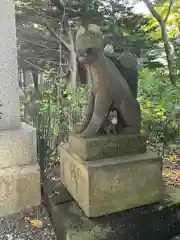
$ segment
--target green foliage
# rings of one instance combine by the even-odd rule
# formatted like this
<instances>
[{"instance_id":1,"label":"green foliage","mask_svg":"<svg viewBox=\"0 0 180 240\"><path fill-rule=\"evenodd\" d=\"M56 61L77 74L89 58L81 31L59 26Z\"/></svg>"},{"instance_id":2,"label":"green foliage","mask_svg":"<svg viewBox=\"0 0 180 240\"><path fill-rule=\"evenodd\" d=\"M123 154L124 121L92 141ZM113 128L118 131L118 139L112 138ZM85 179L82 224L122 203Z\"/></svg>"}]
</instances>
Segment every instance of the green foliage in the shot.
<instances>
[{"instance_id":1,"label":"green foliage","mask_svg":"<svg viewBox=\"0 0 180 240\"><path fill-rule=\"evenodd\" d=\"M76 123L82 120L83 112L83 108L86 104L87 88L80 86L75 89L69 86L63 93L66 97L64 98L62 94L63 84L58 77L55 71L51 70L46 72L47 81L44 85L39 94L31 87L25 90L25 100L23 103L26 109L26 120L31 124L36 127L37 131L38 155L42 173L43 176L45 161L49 159L51 155L56 154L57 147L60 143L67 142L68 134ZM180 141L180 95L179 97L180 85L175 87L170 84L166 72L158 70L151 72L146 68L140 68L140 75L139 94L138 99L140 103L142 112L142 125L143 131L149 135L149 145L154 147L161 152L167 146L173 153L178 150L178 145Z\"/></svg>"},{"instance_id":2,"label":"green foliage","mask_svg":"<svg viewBox=\"0 0 180 240\"><path fill-rule=\"evenodd\" d=\"M150 144L154 144L157 146L158 143L162 143L164 147L165 146L173 147L175 145L179 143L180 139L180 95L179 97L180 86L175 87L170 84L168 80L168 76L163 72L156 70L155 72L151 72L147 69L141 69L140 72L139 98L138 99L140 103L142 112L142 126L144 131L149 134L149 138Z\"/></svg>"},{"instance_id":3,"label":"green foliage","mask_svg":"<svg viewBox=\"0 0 180 240\"><path fill-rule=\"evenodd\" d=\"M141 31L144 32L145 36L153 43L151 47L148 51L143 54L146 59L146 64L149 68L149 66L154 66L154 68L165 67L170 69L166 69L168 70L176 76L177 69L179 69L180 61L179 62L180 56L179 47L180 27L180 23L179 25L180 19L180 2L177 0L173 0L173 2L169 12L170 1L161 1L153 4L153 7L159 15L163 20L166 19L165 23L165 30L167 34L167 40L162 35L162 30L160 25L158 21L151 14L147 16L147 20L142 23L140 27ZM166 40L166 46L169 45L169 50L168 57L164 46L165 42ZM173 67L167 66L167 58L170 59ZM169 13L167 20L166 18L168 11ZM170 76L171 81L175 82L175 78L173 81ZM153 57L153 59L150 58Z\"/></svg>"},{"instance_id":4,"label":"green foliage","mask_svg":"<svg viewBox=\"0 0 180 240\"><path fill-rule=\"evenodd\" d=\"M81 120L82 116L83 108L86 103L85 98L87 89L81 86L75 89L69 86L63 93L67 95L65 99L62 95L63 83L58 81L55 70L50 70L46 75L48 81L45 82L45 87L41 89L38 97L33 87L29 87L24 91L25 95L25 101L22 102L26 109L26 121L35 127L37 131L38 156L41 167L42 173L43 174L44 165L44 161L48 160L52 154L56 154L56 150L58 145L63 142L67 141L68 134L72 129L74 125Z\"/></svg>"},{"instance_id":5,"label":"green foliage","mask_svg":"<svg viewBox=\"0 0 180 240\"><path fill-rule=\"evenodd\" d=\"M136 55L140 56L140 50L143 48L149 48L153 45L147 39L140 27L139 23L143 20L143 16L137 15L132 11L132 7L127 7L127 4L116 0L109 0L105 2L101 0L81 1L75 0L71 1L51 0L46 5L44 0L33 1L35 0L16 0L16 21L18 42L19 64L21 68L32 68L32 63L39 68L44 68L44 64L51 63L59 67L59 46L58 42L60 41L57 37L62 23L62 19L64 11L65 10L69 17L71 23L72 31L76 31L76 27L81 23L95 23L101 25L105 39L105 44L113 44L116 53L120 53L125 49L130 49L137 54ZM62 62L69 62L69 50L66 46L69 42L67 34L63 32L62 37L63 37L62 46Z\"/></svg>"},{"instance_id":6,"label":"green foliage","mask_svg":"<svg viewBox=\"0 0 180 240\"><path fill-rule=\"evenodd\" d=\"M124 50L132 50L144 65L140 68L139 100L142 112L142 128L149 136L149 145L155 147L158 151L163 151L164 147L168 147L172 152L177 151L180 141L180 86L174 87L169 83L166 64L159 60L165 59L164 45L162 43L161 31L158 22L150 16L137 15L133 13L132 8L127 7L125 1L112 0L104 1L100 0L80 1L75 0L71 1L52 0L48 1L40 0L16 0L16 24L17 28L19 69L29 69L44 72L47 80L42 89L39 85L37 88L30 87L24 91L25 95L25 100L21 103L25 108L25 121L29 123L36 128L37 132L38 157L40 165L42 178L44 174L45 163L52 155L56 154L57 146L67 140L69 132L77 122L81 121L83 114L83 108L86 103L86 98L87 88L79 86L76 89L69 87L63 91L67 98L62 97L62 92L64 85L57 73L62 66L64 73L69 68L70 58L69 40L68 35L65 31L59 35L59 31L62 25L62 17L65 9L71 21L72 34L74 34L79 23L93 23L100 24L104 35L104 40L105 44L112 44L114 48L113 56L118 59L119 54ZM180 70L180 48L179 44L180 16L180 2L175 0L167 22L167 33L171 47L173 57L176 62L176 68ZM163 2L155 8L160 15L164 17L167 12L168 4Z\"/></svg>"}]
</instances>

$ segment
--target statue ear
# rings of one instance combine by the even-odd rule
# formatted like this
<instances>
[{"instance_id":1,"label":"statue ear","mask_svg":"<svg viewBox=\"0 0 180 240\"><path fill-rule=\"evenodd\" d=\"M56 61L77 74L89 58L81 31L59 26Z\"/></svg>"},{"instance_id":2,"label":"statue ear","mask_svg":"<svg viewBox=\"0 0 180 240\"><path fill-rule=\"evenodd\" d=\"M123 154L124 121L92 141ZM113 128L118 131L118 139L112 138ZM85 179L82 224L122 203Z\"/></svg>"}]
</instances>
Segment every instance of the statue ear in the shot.
<instances>
[{"instance_id":1,"label":"statue ear","mask_svg":"<svg viewBox=\"0 0 180 240\"><path fill-rule=\"evenodd\" d=\"M79 36L80 38L80 36L85 34L86 30L83 26L80 26L76 34L76 41Z\"/></svg>"},{"instance_id":2,"label":"statue ear","mask_svg":"<svg viewBox=\"0 0 180 240\"><path fill-rule=\"evenodd\" d=\"M94 24L89 24L88 29L88 31L94 33L96 35L100 35L101 37L102 33L101 30L99 26Z\"/></svg>"}]
</instances>

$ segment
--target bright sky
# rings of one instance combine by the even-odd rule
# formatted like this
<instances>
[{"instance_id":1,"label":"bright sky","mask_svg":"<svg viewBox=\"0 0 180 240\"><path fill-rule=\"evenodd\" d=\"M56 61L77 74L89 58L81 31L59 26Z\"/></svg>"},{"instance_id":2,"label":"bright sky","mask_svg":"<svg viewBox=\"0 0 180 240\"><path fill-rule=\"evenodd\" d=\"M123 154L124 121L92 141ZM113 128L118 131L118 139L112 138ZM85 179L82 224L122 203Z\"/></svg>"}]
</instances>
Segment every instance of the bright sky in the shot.
<instances>
[{"instance_id":1,"label":"bright sky","mask_svg":"<svg viewBox=\"0 0 180 240\"><path fill-rule=\"evenodd\" d=\"M139 1L141 2L136 3L134 7L134 12L136 13L140 13L149 14L150 13L148 9L144 3L145 2Z\"/></svg>"}]
</instances>

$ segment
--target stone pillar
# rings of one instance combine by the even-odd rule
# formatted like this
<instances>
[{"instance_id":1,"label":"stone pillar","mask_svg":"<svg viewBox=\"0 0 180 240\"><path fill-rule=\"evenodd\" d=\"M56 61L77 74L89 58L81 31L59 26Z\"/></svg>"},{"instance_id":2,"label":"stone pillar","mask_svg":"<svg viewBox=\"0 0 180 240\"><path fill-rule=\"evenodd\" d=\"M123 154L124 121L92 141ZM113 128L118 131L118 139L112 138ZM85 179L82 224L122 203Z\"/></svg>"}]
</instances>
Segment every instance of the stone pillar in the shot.
<instances>
[{"instance_id":1,"label":"stone pillar","mask_svg":"<svg viewBox=\"0 0 180 240\"><path fill-rule=\"evenodd\" d=\"M16 213L40 204L41 197L40 196L40 172L37 163L36 136L36 130L27 124L20 122L20 108L18 79L17 56L16 38L15 17L14 0L1 0L0 3L0 104L0 163L0 217L11 214Z\"/></svg>"},{"instance_id":2,"label":"stone pillar","mask_svg":"<svg viewBox=\"0 0 180 240\"><path fill-rule=\"evenodd\" d=\"M14 5L13 0L2 0L0 3L0 100L2 104L1 112L3 112L2 117L0 123L0 130L5 129L15 129L20 127L20 112L19 95L18 80L17 57L16 41L15 26L15 16Z\"/></svg>"}]
</instances>

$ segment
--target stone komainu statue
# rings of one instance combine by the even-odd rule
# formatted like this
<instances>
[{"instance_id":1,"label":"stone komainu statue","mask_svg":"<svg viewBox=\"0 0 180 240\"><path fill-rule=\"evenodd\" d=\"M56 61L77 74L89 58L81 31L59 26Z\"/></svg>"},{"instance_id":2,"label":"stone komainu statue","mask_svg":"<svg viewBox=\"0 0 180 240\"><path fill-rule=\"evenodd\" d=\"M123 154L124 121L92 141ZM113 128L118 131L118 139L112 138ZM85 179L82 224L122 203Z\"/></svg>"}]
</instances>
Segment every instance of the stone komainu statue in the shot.
<instances>
[{"instance_id":1,"label":"stone komainu statue","mask_svg":"<svg viewBox=\"0 0 180 240\"><path fill-rule=\"evenodd\" d=\"M121 74L111 60L105 56L104 51L103 37L100 28L96 25L90 24L87 29L80 27L76 37L76 51L79 62L86 66L88 82L91 82L91 89L88 98L88 104L84 119L81 124L76 126L75 130L77 134L80 134L84 137L91 137L99 135L101 133L105 133L108 123L109 123L108 118L110 112L116 110L117 116L116 132L119 134L124 133L139 133L140 131L141 116L139 104L136 99L137 93L137 75L134 79L136 83L133 83L133 78L126 80L124 77L127 73ZM135 63L133 67L135 70L137 61L131 62L129 64ZM128 65L128 62L122 64ZM128 80L132 82L128 84Z\"/></svg>"}]
</instances>

